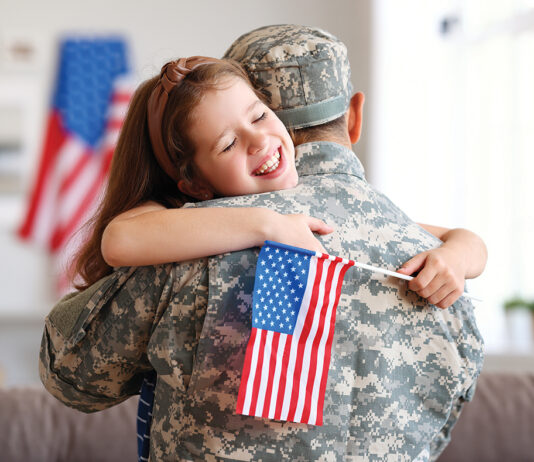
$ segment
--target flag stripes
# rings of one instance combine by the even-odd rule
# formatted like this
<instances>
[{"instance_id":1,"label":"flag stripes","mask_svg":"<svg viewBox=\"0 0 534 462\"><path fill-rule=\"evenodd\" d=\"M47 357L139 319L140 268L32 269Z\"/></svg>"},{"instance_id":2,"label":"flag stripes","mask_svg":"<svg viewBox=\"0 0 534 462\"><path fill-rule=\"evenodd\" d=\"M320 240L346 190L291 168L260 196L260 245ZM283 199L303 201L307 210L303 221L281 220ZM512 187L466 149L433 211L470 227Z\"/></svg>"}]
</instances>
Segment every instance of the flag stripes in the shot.
<instances>
[{"instance_id":1,"label":"flag stripes","mask_svg":"<svg viewBox=\"0 0 534 462\"><path fill-rule=\"evenodd\" d=\"M19 232L22 238L31 239L54 252L64 246L67 240L93 212L107 177L114 149L127 108L127 102L131 97L134 88L129 82L118 81L109 111L110 116L101 145L94 150L81 139L74 135L66 136L55 115L49 125L49 140L45 145L55 151L43 153L43 160L26 219Z\"/></svg>"},{"instance_id":2,"label":"flag stripes","mask_svg":"<svg viewBox=\"0 0 534 462\"><path fill-rule=\"evenodd\" d=\"M240 414L318 425L322 425L323 404L326 387L335 322L336 310L345 273L352 263L338 257L312 253L307 270L307 278L304 293L297 306L298 312L293 332L289 334L253 326L246 352L236 410ZM263 307L253 299L253 319L262 311ZM271 290L278 298L280 289L273 285ZM260 286L257 272L255 289ZM269 242L269 246L272 250L278 244ZM261 253L258 267L262 266ZM277 287L284 287L283 282ZM271 314L277 313L276 308ZM291 248L294 252L299 249Z\"/></svg>"}]
</instances>

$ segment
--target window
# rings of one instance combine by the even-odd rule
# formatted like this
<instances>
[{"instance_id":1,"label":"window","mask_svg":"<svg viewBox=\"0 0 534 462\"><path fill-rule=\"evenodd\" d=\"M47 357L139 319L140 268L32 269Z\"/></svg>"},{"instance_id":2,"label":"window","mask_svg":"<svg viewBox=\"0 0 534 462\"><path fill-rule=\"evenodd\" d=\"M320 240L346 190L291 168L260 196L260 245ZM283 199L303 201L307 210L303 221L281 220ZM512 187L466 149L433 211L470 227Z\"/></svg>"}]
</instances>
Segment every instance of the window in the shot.
<instances>
[{"instance_id":1,"label":"window","mask_svg":"<svg viewBox=\"0 0 534 462\"><path fill-rule=\"evenodd\" d=\"M510 335L503 310L504 301L516 296L534 299L534 182L532 178L534 170L534 0L466 0L462 2L440 2L436 5L420 0L400 2L381 0L374 5L374 51L369 180L390 197L416 221L451 227L464 227L479 233L487 243L490 253L487 268L482 277L468 284L469 290L485 299L476 310L478 324L486 340L488 351L532 349L532 329L529 325L520 335Z\"/></svg>"}]
</instances>

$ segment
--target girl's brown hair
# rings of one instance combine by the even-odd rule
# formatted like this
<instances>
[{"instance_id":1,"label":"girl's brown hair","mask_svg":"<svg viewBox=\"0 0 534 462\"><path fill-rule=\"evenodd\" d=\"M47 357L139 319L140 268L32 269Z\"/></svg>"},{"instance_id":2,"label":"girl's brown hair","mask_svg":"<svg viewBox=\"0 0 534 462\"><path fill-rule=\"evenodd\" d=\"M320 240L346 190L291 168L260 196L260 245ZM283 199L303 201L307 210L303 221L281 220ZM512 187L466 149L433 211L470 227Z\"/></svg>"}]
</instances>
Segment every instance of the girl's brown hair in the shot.
<instances>
[{"instance_id":1,"label":"girl's brown hair","mask_svg":"<svg viewBox=\"0 0 534 462\"><path fill-rule=\"evenodd\" d=\"M74 258L73 272L75 277L79 276L83 281L75 280L76 289L84 289L113 271L105 261L101 251L101 241L104 230L113 218L122 213L149 201L154 201L168 208L180 207L186 202L196 200L179 192L176 179L171 179L158 164L153 152L148 130L147 117L147 107L148 101L159 80L159 75L144 82L136 91L133 97L114 153L105 195L95 216L86 226L89 230L89 237ZM246 74L239 64L228 60L224 60L196 67L185 77L181 83L170 91L162 121L162 137L165 148L178 168L180 178L192 183L197 176L193 162L194 147L188 136L193 110L207 91L221 88L223 78L238 77L252 87Z\"/></svg>"}]
</instances>

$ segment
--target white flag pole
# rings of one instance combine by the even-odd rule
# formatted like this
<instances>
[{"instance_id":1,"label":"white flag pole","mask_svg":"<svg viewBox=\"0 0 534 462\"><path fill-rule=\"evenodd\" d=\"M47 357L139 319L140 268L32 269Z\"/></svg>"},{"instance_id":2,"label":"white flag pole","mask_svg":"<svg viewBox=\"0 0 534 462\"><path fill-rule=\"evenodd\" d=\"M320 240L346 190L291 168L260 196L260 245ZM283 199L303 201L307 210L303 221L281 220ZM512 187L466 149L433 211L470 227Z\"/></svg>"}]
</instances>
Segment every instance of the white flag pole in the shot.
<instances>
[{"instance_id":1,"label":"white flag pole","mask_svg":"<svg viewBox=\"0 0 534 462\"><path fill-rule=\"evenodd\" d=\"M367 270L384 274L409 281L415 278L410 276L400 273L369 265L357 262L353 260L343 259L343 262L347 263L351 263L353 266ZM482 302L483 300L470 294L466 292L462 292L462 296L478 302ZM335 257L329 256L329 259L334 259Z\"/></svg>"}]
</instances>

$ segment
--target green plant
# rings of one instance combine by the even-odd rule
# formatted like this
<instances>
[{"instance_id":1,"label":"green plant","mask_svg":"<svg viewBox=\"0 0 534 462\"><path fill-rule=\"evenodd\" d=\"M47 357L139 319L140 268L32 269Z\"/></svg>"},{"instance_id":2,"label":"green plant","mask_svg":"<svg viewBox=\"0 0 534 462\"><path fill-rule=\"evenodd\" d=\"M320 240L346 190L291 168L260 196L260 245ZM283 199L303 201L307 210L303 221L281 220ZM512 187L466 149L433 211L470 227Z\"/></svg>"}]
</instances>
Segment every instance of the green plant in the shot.
<instances>
[{"instance_id":1,"label":"green plant","mask_svg":"<svg viewBox=\"0 0 534 462\"><path fill-rule=\"evenodd\" d=\"M534 300L530 300L530 301L523 298L517 297L510 299L505 302L504 305L505 310L520 309L526 309L531 311L534 312Z\"/></svg>"}]
</instances>

